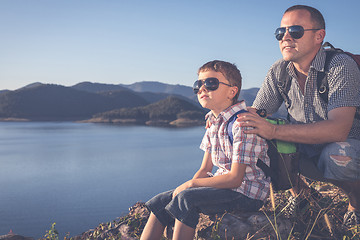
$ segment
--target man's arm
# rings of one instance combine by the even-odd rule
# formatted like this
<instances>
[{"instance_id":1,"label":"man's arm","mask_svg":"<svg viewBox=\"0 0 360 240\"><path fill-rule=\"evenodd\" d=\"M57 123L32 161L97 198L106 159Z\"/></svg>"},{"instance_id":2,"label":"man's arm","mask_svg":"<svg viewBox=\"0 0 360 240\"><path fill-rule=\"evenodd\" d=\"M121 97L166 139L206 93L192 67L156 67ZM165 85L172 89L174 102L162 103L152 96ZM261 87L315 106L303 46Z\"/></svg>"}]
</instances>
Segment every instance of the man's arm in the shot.
<instances>
[{"instance_id":1,"label":"man's arm","mask_svg":"<svg viewBox=\"0 0 360 240\"><path fill-rule=\"evenodd\" d=\"M274 125L269 123L264 119L253 113L244 113L238 116L237 121L241 122L241 126L247 126L255 128L244 132L249 133L257 134L267 139L277 139L290 142L310 144L320 144L324 143L345 141L347 138L353 123L356 107L341 107L331 110L328 114L328 120L319 121L315 123L305 124Z\"/></svg>"}]
</instances>

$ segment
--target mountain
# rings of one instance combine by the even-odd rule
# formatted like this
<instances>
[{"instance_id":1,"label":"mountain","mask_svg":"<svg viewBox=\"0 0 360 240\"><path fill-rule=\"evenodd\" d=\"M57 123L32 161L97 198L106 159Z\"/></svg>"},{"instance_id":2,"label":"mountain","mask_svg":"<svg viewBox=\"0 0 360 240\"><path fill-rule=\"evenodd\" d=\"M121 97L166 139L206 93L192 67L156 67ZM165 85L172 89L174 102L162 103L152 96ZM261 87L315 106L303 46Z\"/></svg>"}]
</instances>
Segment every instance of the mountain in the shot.
<instances>
[{"instance_id":1,"label":"mountain","mask_svg":"<svg viewBox=\"0 0 360 240\"><path fill-rule=\"evenodd\" d=\"M133 92L150 103L153 103L165 99L170 96L176 96L183 99L195 104L194 101L197 101L191 88L184 86L167 84L156 82L140 82L128 85L120 84L106 84L86 82L82 82L72 86L72 88L83 91L95 93L108 92L112 91L125 90Z\"/></svg>"},{"instance_id":2,"label":"mountain","mask_svg":"<svg viewBox=\"0 0 360 240\"><path fill-rule=\"evenodd\" d=\"M159 93L171 95L180 95L189 98L193 97L193 93L192 88L182 85L178 85L166 84L158 82L139 82L132 84L127 85L125 84L106 84L86 82L81 82L71 87L78 90L96 93L101 92L107 91L122 90L131 90L135 92L142 92Z\"/></svg>"},{"instance_id":3,"label":"mountain","mask_svg":"<svg viewBox=\"0 0 360 240\"><path fill-rule=\"evenodd\" d=\"M17 90L13 91L4 90L0 92L0 118L3 120L9 119L11 120L22 119L34 121L65 121L93 119L94 115L99 118L134 119L134 115L138 117L140 121L172 121L178 119L199 119L203 117L204 110L200 107L195 94L193 94L192 88L187 86L166 84L157 82L140 82L128 85L118 84L106 84L86 82L82 82L70 87L65 87L60 85L48 84L44 84L37 82L23 87ZM240 99L244 99L250 107L259 89L256 88L245 90L241 90ZM174 116L177 114L184 114L181 116Z\"/></svg>"},{"instance_id":4,"label":"mountain","mask_svg":"<svg viewBox=\"0 0 360 240\"><path fill-rule=\"evenodd\" d=\"M41 84L36 86L23 88L13 91L4 92L0 94L0 118L20 118L24 119L45 121L50 120L74 120L90 118L94 114L118 108L127 107L134 107L149 104L146 100L129 91L121 91L107 92L99 94L81 91L68 87L58 85L46 84Z\"/></svg>"},{"instance_id":5,"label":"mountain","mask_svg":"<svg viewBox=\"0 0 360 240\"><path fill-rule=\"evenodd\" d=\"M31 88L38 87L45 84L42 83L40 82L36 82L29 84L21 88Z\"/></svg>"},{"instance_id":6,"label":"mountain","mask_svg":"<svg viewBox=\"0 0 360 240\"><path fill-rule=\"evenodd\" d=\"M82 82L71 87L73 88L82 91L90 92L94 93L105 92L123 90L127 90L129 89L120 85L110 84L95 83L87 82Z\"/></svg>"},{"instance_id":7,"label":"mountain","mask_svg":"<svg viewBox=\"0 0 360 240\"><path fill-rule=\"evenodd\" d=\"M186 97L188 98L192 98L194 94L192 88L187 86L176 84L178 85L166 84L158 82L152 82L148 81L150 82L138 82L133 84L127 85L121 85L128 88L136 92L146 92L161 93L165 93L173 95L173 94L177 95L181 95Z\"/></svg>"},{"instance_id":8,"label":"mountain","mask_svg":"<svg viewBox=\"0 0 360 240\"><path fill-rule=\"evenodd\" d=\"M158 82L139 82L132 84L128 85L122 84L114 85L116 84L104 84L87 82L83 82L77 84L71 87L79 90L86 91L95 93L107 91L112 91L120 89L126 89L131 90L139 94L139 96L143 98L152 103L159 101L173 95L186 97L183 99L189 99L197 105L199 106L197 102L197 97L193 92L192 87L182 85L178 85L166 84ZM252 88L250 89L243 89L241 90L239 99L244 99L249 107L255 98L257 91L258 93L259 88Z\"/></svg>"},{"instance_id":9,"label":"mountain","mask_svg":"<svg viewBox=\"0 0 360 240\"><path fill-rule=\"evenodd\" d=\"M198 123L204 124L204 117L207 111L192 104L187 101L174 96L170 96L170 97L155 103L140 107L128 108L123 108L97 114L94 117L91 121L96 122L130 123L154 125L161 125L168 124L176 120L183 119L187 119L187 121L195 121Z\"/></svg>"}]
</instances>

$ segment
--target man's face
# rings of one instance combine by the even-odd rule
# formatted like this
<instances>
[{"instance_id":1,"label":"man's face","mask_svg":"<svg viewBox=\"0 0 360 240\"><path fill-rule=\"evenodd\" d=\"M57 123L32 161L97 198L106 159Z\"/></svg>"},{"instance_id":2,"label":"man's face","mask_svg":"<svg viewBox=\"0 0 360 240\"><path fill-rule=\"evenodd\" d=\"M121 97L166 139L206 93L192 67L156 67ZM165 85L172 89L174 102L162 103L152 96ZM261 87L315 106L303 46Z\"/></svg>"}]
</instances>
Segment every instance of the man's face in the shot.
<instances>
[{"instance_id":1,"label":"man's face","mask_svg":"<svg viewBox=\"0 0 360 240\"><path fill-rule=\"evenodd\" d=\"M303 36L299 39L293 39L287 30L282 40L279 41L279 46L284 60L288 61L292 61L299 64L310 64L313 59L318 51L322 41L318 39L319 36L318 31L305 31ZM309 12L305 10L295 10L290 12L285 13L281 21L281 27L288 27L296 25L300 25L305 29L313 29L317 28L313 22L311 21L311 17Z\"/></svg>"}]
</instances>

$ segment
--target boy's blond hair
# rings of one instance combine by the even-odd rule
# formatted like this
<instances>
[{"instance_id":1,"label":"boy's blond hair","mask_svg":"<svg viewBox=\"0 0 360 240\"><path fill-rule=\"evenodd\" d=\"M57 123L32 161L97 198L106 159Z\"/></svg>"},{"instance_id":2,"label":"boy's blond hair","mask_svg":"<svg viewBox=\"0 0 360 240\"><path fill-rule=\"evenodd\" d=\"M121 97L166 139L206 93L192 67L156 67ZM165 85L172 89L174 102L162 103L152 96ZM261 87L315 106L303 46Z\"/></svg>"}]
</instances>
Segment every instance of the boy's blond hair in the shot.
<instances>
[{"instance_id":1,"label":"boy's blond hair","mask_svg":"<svg viewBox=\"0 0 360 240\"><path fill-rule=\"evenodd\" d=\"M198 73L212 70L213 71L222 73L224 77L228 80L231 86L235 86L239 89L233 99L233 103L237 103L240 92L242 83L242 79L240 71L238 69L235 64L232 64L228 62L218 60L214 60L206 63L202 66L199 68Z\"/></svg>"}]
</instances>

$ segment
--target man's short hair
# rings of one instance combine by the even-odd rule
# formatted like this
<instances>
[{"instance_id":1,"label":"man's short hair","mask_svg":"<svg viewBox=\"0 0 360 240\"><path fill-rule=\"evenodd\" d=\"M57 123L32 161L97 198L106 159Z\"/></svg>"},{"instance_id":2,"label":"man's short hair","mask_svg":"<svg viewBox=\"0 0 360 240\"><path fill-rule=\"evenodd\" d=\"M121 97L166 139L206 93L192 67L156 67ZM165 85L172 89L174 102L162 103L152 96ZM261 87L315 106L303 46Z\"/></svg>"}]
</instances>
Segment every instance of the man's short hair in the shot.
<instances>
[{"instance_id":1,"label":"man's short hair","mask_svg":"<svg viewBox=\"0 0 360 240\"><path fill-rule=\"evenodd\" d=\"M295 5L293 6L288 8L284 13L290 12L296 10L305 10L309 12L311 16L312 21L317 24L314 27L322 29L325 29L325 21L323 16L320 11L312 7L304 5Z\"/></svg>"},{"instance_id":2,"label":"man's short hair","mask_svg":"<svg viewBox=\"0 0 360 240\"><path fill-rule=\"evenodd\" d=\"M199 68L198 73L207 71L211 70L213 71L222 73L225 78L229 81L230 85L238 87L238 91L234 98L234 103L237 101L239 96L242 84L242 77L240 72L236 65L228 62L218 60L214 60L206 63L204 65Z\"/></svg>"}]
</instances>

